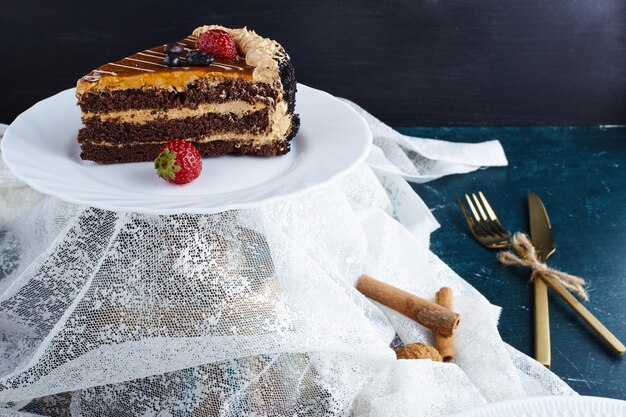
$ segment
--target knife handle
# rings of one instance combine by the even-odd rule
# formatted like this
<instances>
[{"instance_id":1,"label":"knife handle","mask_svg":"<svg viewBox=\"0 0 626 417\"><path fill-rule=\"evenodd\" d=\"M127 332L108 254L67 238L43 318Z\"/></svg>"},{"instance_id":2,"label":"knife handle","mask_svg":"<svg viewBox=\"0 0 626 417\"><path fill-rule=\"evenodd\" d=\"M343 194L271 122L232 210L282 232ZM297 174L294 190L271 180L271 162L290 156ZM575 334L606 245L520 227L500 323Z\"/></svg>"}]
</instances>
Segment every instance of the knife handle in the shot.
<instances>
[{"instance_id":1,"label":"knife handle","mask_svg":"<svg viewBox=\"0 0 626 417\"><path fill-rule=\"evenodd\" d=\"M535 359L549 369L551 365L551 353L550 330L549 319L548 296L547 287L545 283L541 278L534 280L534 303L535 333Z\"/></svg>"},{"instance_id":2,"label":"knife handle","mask_svg":"<svg viewBox=\"0 0 626 417\"><path fill-rule=\"evenodd\" d=\"M578 314L586 322L600 335L605 342L619 354L622 355L626 352L626 348L622 342L612 333L587 309L561 284L555 278L549 277L545 277L545 282L567 302Z\"/></svg>"}]
</instances>

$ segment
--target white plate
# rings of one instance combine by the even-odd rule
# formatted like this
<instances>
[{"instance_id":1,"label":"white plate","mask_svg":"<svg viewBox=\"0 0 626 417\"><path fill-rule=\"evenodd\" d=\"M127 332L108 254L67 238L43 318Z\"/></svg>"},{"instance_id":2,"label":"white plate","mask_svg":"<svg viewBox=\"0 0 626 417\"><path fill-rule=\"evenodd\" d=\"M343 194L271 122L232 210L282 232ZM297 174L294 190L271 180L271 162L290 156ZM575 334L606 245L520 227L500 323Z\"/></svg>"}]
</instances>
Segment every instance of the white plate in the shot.
<instances>
[{"instance_id":1,"label":"white plate","mask_svg":"<svg viewBox=\"0 0 626 417\"><path fill-rule=\"evenodd\" d=\"M569 396L553 397L529 397L513 400L492 403L486 406L454 415L454 417L571 417L626 417L626 401L599 397L579 396Z\"/></svg>"},{"instance_id":2,"label":"white plate","mask_svg":"<svg viewBox=\"0 0 626 417\"><path fill-rule=\"evenodd\" d=\"M1 143L1 151L5 163L18 178L39 191L73 203L117 211L130 211L155 214L194 213L212 213L234 208L248 208L290 197L326 183L355 168L368 154L372 140L370 131L364 119L348 106L327 93L299 84L295 109L301 118L301 129L291 143L291 151L286 155L270 158L228 156L203 159L203 171L198 179L184 186L177 186L166 182L158 177L151 162L103 165L81 160L76 135L82 126L74 89L67 90L38 103L20 115L8 128Z\"/></svg>"}]
</instances>

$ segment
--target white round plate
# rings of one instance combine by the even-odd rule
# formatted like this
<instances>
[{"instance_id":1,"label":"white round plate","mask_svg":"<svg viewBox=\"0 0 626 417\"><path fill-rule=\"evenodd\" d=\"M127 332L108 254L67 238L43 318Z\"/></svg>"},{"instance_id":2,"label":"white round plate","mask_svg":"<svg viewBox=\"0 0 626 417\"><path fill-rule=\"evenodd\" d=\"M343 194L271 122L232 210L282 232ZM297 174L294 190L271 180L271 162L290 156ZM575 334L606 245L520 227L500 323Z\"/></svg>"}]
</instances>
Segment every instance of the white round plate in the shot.
<instances>
[{"instance_id":1,"label":"white round plate","mask_svg":"<svg viewBox=\"0 0 626 417\"><path fill-rule=\"evenodd\" d=\"M81 160L79 146L76 139L78 131L82 126L74 89L67 90L38 103L20 115L8 128L0 145L3 158L6 164L17 177L38 191L73 203L116 211L130 211L154 214L195 213L213 213L229 209L248 208L294 196L328 182L355 168L369 153L372 137L365 120L343 102L324 92L298 84L296 112L301 116L301 128L291 143L291 151L286 155L268 158L227 156L203 159L203 170L199 178L191 183L181 186L169 184L158 177L151 162L103 165Z\"/></svg>"},{"instance_id":2,"label":"white round plate","mask_svg":"<svg viewBox=\"0 0 626 417\"><path fill-rule=\"evenodd\" d=\"M529 397L518 399L498 402L454 415L454 417L571 417L626 417L626 401L606 398L585 396L553 396L551 397Z\"/></svg>"}]
</instances>

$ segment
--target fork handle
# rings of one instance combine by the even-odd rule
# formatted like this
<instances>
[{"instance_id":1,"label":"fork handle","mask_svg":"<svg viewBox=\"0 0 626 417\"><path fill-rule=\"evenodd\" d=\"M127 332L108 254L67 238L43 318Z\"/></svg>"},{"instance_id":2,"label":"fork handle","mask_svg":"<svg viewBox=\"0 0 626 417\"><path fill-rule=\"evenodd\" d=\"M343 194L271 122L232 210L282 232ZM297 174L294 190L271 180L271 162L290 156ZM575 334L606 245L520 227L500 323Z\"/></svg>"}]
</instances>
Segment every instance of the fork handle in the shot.
<instances>
[{"instance_id":1,"label":"fork handle","mask_svg":"<svg viewBox=\"0 0 626 417\"><path fill-rule=\"evenodd\" d=\"M586 308L561 284L554 278L544 276L546 283L556 292L577 312L579 316L591 326L605 342L619 354L622 355L626 352L626 348L622 342L612 333Z\"/></svg>"},{"instance_id":2,"label":"fork handle","mask_svg":"<svg viewBox=\"0 0 626 417\"><path fill-rule=\"evenodd\" d=\"M547 287L545 283L541 278L534 280L534 304L535 334L535 359L549 369L551 365L551 351L550 330L549 319L548 296Z\"/></svg>"}]
</instances>

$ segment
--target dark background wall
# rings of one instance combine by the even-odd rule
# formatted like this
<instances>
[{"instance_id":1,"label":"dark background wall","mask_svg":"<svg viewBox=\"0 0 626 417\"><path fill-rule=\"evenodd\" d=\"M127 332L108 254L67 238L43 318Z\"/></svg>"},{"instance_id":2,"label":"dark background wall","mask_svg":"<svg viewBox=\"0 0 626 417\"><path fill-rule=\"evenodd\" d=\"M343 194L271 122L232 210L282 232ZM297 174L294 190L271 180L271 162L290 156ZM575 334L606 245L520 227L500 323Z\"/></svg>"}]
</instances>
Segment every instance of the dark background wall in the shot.
<instances>
[{"instance_id":1,"label":"dark background wall","mask_svg":"<svg viewBox=\"0 0 626 417\"><path fill-rule=\"evenodd\" d=\"M197 26L209 22L235 27L247 25L261 34L279 40L292 56L300 82L352 99L393 126L485 124L626 124L626 0L461 0L265 1L243 0L231 1L171 0L135 1L101 0L97 1L1 0L0 23L1 54L0 73L0 121L8 122L35 102L74 84L76 79L93 68L147 47L184 37Z\"/></svg>"}]
</instances>

